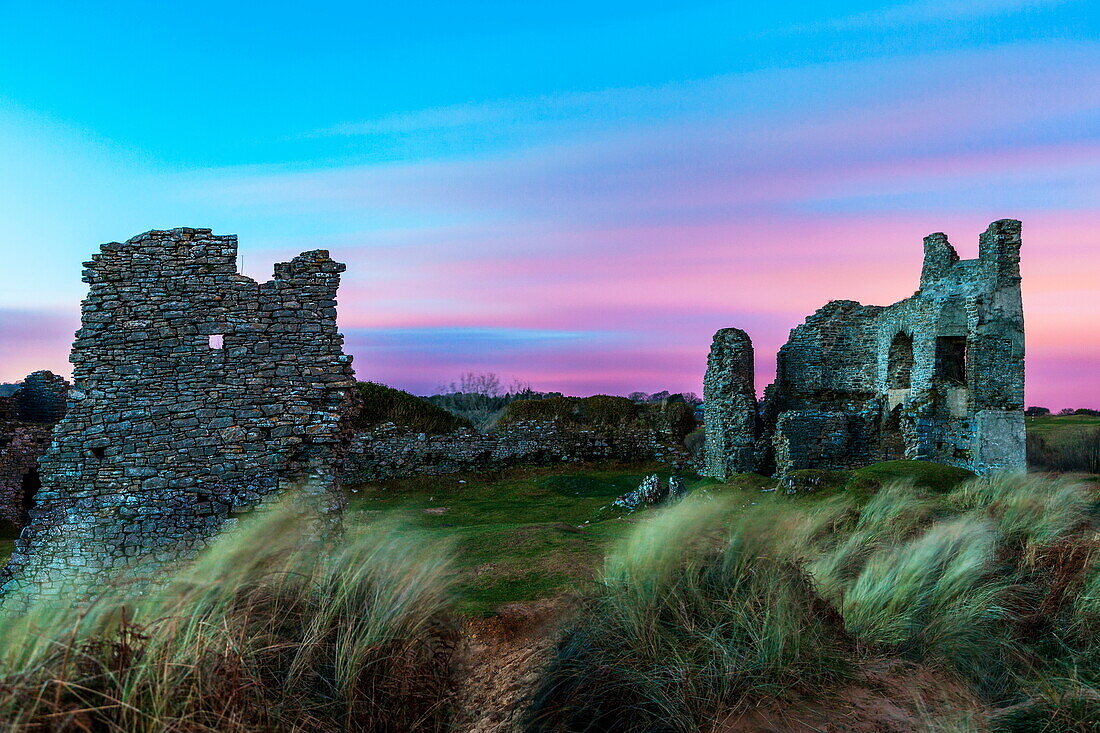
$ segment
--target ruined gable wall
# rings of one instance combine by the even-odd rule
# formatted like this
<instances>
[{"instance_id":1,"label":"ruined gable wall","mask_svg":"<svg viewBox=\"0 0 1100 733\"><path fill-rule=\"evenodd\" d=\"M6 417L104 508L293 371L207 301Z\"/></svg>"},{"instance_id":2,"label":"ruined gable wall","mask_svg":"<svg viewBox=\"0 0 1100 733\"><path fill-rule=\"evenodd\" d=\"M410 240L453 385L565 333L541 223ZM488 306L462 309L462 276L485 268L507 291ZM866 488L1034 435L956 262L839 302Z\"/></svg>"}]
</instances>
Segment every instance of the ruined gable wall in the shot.
<instances>
[{"instance_id":1,"label":"ruined gable wall","mask_svg":"<svg viewBox=\"0 0 1100 733\"><path fill-rule=\"evenodd\" d=\"M322 512L337 513L342 501L334 473L344 435L340 408L354 380L336 323L335 296L343 267L322 251L309 252L276 267L274 280L259 284L236 272L237 237L214 235L205 228L147 232L124 243L108 243L85 266L84 280L91 286L82 308L82 325L73 347L74 383L67 414L56 427L53 445L40 462L43 488L7 570L6 591L24 584L43 587L64 584L76 570L104 573L138 561L164 562L196 552L227 520L253 508L290 483L306 480Z\"/></svg>"},{"instance_id":2,"label":"ruined gable wall","mask_svg":"<svg viewBox=\"0 0 1100 733\"><path fill-rule=\"evenodd\" d=\"M881 407L877 398L874 356L876 319L883 309L876 306L865 306L853 301L833 301L820 309L792 331L789 340L780 350L777 362L777 380L765 407L765 437L771 445L775 469L780 475L799 468L846 469L871 461L877 448L877 428Z\"/></svg>"}]
</instances>

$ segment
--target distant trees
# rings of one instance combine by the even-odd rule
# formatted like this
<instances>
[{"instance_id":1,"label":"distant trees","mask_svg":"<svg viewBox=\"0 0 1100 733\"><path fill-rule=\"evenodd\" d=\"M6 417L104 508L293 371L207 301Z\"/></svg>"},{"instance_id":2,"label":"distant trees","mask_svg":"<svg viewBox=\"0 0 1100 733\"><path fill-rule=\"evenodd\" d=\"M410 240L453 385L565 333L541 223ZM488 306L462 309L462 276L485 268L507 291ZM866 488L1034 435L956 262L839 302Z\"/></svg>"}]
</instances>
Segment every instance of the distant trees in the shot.
<instances>
[{"instance_id":1,"label":"distant trees","mask_svg":"<svg viewBox=\"0 0 1100 733\"><path fill-rule=\"evenodd\" d=\"M666 389L652 394L641 391L631 392L627 398L636 403L641 403L645 404L662 402L671 398L678 398L689 404L695 406L703 403L696 393L692 392L672 393Z\"/></svg>"},{"instance_id":2,"label":"distant trees","mask_svg":"<svg viewBox=\"0 0 1100 733\"><path fill-rule=\"evenodd\" d=\"M497 373L468 371L456 380L439 387L439 393L425 398L433 404L471 422L481 432L493 428L507 405L517 400L544 399L561 393L544 393L533 390L528 382L514 377L506 383Z\"/></svg>"},{"instance_id":3,"label":"distant trees","mask_svg":"<svg viewBox=\"0 0 1100 733\"><path fill-rule=\"evenodd\" d=\"M1030 417L1036 417L1050 415L1051 413L1050 409L1044 407L1032 406L1025 409L1025 416Z\"/></svg>"}]
</instances>

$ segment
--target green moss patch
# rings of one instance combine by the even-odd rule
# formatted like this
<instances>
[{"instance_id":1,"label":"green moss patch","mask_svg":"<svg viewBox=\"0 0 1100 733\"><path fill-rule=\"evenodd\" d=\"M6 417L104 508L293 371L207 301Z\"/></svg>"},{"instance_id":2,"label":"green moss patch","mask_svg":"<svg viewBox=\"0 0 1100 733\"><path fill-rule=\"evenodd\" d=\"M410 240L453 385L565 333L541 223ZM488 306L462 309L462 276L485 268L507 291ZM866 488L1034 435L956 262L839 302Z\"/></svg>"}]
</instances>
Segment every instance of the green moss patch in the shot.
<instances>
[{"instance_id":1,"label":"green moss patch","mask_svg":"<svg viewBox=\"0 0 1100 733\"><path fill-rule=\"evenodd\" d=\"M928 461L906 460L896 460L877 463L853 471L850 478L845 486L846 490L866 494L874 493L886 483L897 480L912 480L915 484L939 493L946 493L968 479L974 478L975 474L966 469Z\"/></svg>"}]
</instances>

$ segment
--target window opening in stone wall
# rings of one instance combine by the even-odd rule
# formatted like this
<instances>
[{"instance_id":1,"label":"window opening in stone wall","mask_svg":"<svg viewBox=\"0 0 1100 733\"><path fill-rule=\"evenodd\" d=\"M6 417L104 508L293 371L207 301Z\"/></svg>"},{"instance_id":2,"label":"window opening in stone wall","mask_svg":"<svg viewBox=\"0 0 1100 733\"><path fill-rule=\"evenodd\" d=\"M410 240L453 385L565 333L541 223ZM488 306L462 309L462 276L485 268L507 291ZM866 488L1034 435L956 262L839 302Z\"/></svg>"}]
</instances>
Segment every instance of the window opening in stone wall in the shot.
<instances>
[{"instance_id":1,"label":"window opening in stone wall","mask_svg":"<svg viewBox=\"0 0 1100 733\"><path fill-rule=\"evenodd\" d=\"M963 385L967 384L966 375L967 345L965 337L938 337L936 343L935 377L949 384Z\"/></svg>"},{"instance_id":2,"label":"window opening in stone wall","mask_svg":"<svg viewBox=\"0 0 1100 733\"><path fill-rule=\"evenodd\" d=\"M95 447L91 449L92 456L98 461L105 459L105 453L106 449L103 447Z\"/></svg>"},{"instance_id":3,"label":"window opening in stone wall","mask_svg":"<svg viewBox=\"0 0 1100 733\"><path fill-rule=\"evenodd\" d=\"M223 347L224 334L213 334L209 336L209 347L214 350L221 350Z\"/></svg>"},{"instance_id":4,"label":"window opening in stone wall","mask_svg":"<svg viewBox=\"0 0 1100 733\"><path fill-rule=\"evenodd\" d=\"M22 495L21 502L21 521L24 526L30 523L30 511L34 508L36 496L41 487L40 478L37 469L32 469L23 476L21 484Z\"/></svg>"},{"instance_id":5,"label":"window opening in stone wall","mask_svg":"<svg viewBox=\"0 0 1100 733\"><path fill-rule=\"evenodd\" d=\"M913 339L905 333L898 333L894 338L889 349L888 360L888 389L911 389L912 370L914 365L913 346Z\"/></svg>"}]
</instances>

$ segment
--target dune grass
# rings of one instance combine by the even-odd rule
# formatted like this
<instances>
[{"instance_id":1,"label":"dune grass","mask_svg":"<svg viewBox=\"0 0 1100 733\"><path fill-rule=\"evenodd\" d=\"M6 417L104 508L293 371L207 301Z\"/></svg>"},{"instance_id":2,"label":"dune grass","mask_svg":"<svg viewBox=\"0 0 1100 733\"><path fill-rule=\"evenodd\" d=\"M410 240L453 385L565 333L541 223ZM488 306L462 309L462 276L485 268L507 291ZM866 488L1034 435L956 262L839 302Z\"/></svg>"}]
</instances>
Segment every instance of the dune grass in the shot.
<instances>
[{"instance_id":1,"label":"dune grass","mask_svg":"<svg viewBox=\"0 0 1100 733\"><path fill-rule=\"evenodd\" d=\"M619 721L622 730L694 731L720 709L733 709L796 689L824 690L862 657L901 657L932 666L971 684L994 712L988 723L1002 730L1094 730L1100 692L1100 539L1094 516L1097 487L1071 479L1039 476L1001 476L969 480L945 493L906 481L888 482L871 498L835 494L813 502L773 499L733 513L721 497L672 509L635 527L610 556L601 580L563 636L533 695L526 730L536 733L596 730L610 721ZM714 538L718 526L732 528L721 543Z\"/></svg>"},{"instance_id":2,"label":"dune grass","mask_svg":"<svg viewBox=\"0 0 1100 733\"><path fill-rule=\"evenodd\" d=\"M792 685L823 683L842 676L846 666L840 653L841 641L823 605L818 604L795 566L770 554L773 524L745 517L728 522L731 508L729 501L689 499L637 527L609 557L597 588L557 645L553 660L541 677L524 722L526 731L697 731L718 708L777 693Z\"/></svg>"},{"instance_id":3,"label":"dune grass","mask_svg":"<svg viewBox=\"0 0 1100 733\"><path fill-rule=\"evenodd\" d=\"M449 680L444 612L450 604L449 549L411 529L386 521L353 528L328 548L313 538L313 524L290 503L254 518L220 537L198 560L155 582L97 590L92 602L75 607L69 599L36 599L24 610L18 596L6 600L0 636L0 717L7 730L186 731L318 730L429 731L446 729L445 693Z\"/></svg>"}]
</instances>

